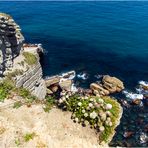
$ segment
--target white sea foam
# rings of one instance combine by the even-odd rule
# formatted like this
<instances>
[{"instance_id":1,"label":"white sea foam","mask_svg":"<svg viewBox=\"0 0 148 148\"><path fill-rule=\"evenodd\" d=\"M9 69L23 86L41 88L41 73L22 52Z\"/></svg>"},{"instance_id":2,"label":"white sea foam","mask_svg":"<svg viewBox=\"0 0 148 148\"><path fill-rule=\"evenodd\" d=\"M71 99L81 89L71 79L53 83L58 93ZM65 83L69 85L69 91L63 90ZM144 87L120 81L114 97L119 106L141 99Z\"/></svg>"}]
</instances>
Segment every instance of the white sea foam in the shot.
<instances>
[{"instance_id":1,"label":"white sea foam","mask_svg":"<svg viewBox=\"0 0 148 148\"><path fill-rule=\"evenodd\" d=\"M142 95L144 94L140 94L126 91L125 89L123 92L123 95L124 93L126 97L132 99L132 100L137 99L138 99L142 100L144 96Z\"/></svg>"},{"instance_id":2,"label":"white sea foam","mask_svg":"<svg viewBox=\"0 0 148 148\"><path fill-rule=\"evenodd\" d=\"M80 79L86 80L87 78L88 80L88 75L85 73L81 73L76 76Z\"/></svg>"},{"instance_id":3,"label":"white sea foam","mask_svg":"<svg viewBox=\"0 0 148 148\"><path fill-rule=\"evenodd\" d=\"M75 85L76 84L72 84L71 89L72 92L77 92L78 90Z\"/></svg>"},{"instance_id":4,"label":"white sea foam","mask_svg":"<svg viewBox=\"0 0 148 148\"><path fill-rule=\"evenodd\" d=\"M104 76L102 75L98 75L100 74L93 76L98 79L102 78Z\"/></svg>"},{"instance_id":5,"label":"white sea foam","mask_svg":"<svg viewBox=\"0 0 148 148\"><path fill-rule=\"evenodd\" d=\"M139 81L139 84L144 86L148 86L148 82L146 81Z\"/></svg>"},{"instance_id":6,"label":"white sea foam","mask_svg":"<svg viewBox=\"0 0 148 148\"><path fill-rule=\"evenodd\" d=\"M62 72L61 77L66 80L68 79L71 80L75 78L76 74L76 72L74 71L68 71L70 72L63 73Z\"/></svg>"}]
</instances>

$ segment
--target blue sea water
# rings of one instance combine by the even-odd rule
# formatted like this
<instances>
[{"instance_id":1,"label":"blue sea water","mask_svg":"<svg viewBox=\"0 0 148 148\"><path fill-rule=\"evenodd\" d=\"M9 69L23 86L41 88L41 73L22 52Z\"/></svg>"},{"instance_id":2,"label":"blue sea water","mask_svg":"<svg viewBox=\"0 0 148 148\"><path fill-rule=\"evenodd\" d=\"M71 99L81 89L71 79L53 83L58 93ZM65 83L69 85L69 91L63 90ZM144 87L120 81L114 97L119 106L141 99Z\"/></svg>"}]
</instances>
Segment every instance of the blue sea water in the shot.
<instances>
[{"instance_id":1,"label":"blue sea water","mask_svg":"<svg viewBox=\"0 0 148 148\"><path fill-rule=\"evenodd\" d=\"M141 80L148 81L148 2L125 2L82 2L84 1L76 2L46 2L41 1L39 2L0 2L0 12L4 12L11 15L21 27L27 43L42 43L44 48L47 50L42 61L44 76L51 75L71 70L76 70L77 73L84 72L88 73L89 78L86 82L81 81L81 86L88 87L91 82L96 81L95 74L108 74L119 78L124 81L126 88L132 90L136 86L138 81ZM118 145L122 145L141 146L136 138L136 134L131 139L126 139L122 136L125 130L133 131L137 130L137 124L139 127L139 133L144 127L139 126L135 120L140 119L138 112L144 115L148 113L148 111L144 108L133 107L132 109L125 109L125 115L123 116L122 123L119 127L111 145L113 146ZM142 117L146 123L148 117Z\"/></svg>"}]
</instances>

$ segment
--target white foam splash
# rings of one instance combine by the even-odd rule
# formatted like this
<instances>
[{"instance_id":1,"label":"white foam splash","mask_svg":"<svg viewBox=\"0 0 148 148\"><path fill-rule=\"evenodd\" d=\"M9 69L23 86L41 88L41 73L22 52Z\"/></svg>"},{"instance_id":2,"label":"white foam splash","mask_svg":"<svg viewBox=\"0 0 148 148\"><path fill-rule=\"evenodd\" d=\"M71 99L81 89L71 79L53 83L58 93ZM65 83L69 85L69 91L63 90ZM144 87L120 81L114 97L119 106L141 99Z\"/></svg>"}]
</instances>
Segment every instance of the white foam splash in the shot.
<instances>
[{"instance_id":1,"label":"white foam splash","mask_svg":"<svg viewBox=\"0 0 148 148\"><path fill-rule=\"evenodd\" d=\"M123 94L125 94L126 97L132 99L132 100L137 99L143 100L142 99L144 98L143 94L141 94L129 92L125 90L124 89Z\"/></svg>"},{"instance_id":2,"label":"white foam splash","mask_svg":"<svg viewBox=\"0 0 148 148\"><path fill-rule=\"evenodd\" d=\"M78 90L75 85L76 84L72 84L71 89L72 92L77 92Z\"/></svg>"},{"instance_id":3,"label":"white foam splash","mask_svg":"<svg viewBox=\"0 0 148 148\"><path fill-rule=\"evenodd\" d=\"M77 75L77 77L84 80L88 79L88 77L86 73L81 73Z\"/></svg>"},{"instance_id":4,"label":"white foam splash","mask_svg":"<svg viewBox=\"0 0 148 148\"><path fill-rule=\"evenodd\" d=\"M76 72L74 71L68 71L70 72L62 73L61 76L62 78L72 80L75 78L76 74Z\"/></svg>"},{"instance_id":5,"label":"white foam splash","mask_svg":"<svg viewBox=\"0 0 148 148\"><path fill-rule=\"evenodd\" d=\"M148 82L146 81L139 81L139 84L144 86L148 86Z\"/></svg>"},{"instance_id":6,"label":"white foam splash","mask_svg":"<svg viewBox=\"0 0 148 148\"><path fill-rule=\"evenodd\" d=\"M140 143L144 143L148 142L148 135L147 137L146 133L142 132L140 136Z\"/></svg>"},{"instance_id":7,"label":"white foam splash","mask_svg":"<svg viewBox=\"0 0 148 148\"><path fill-rule=\"evenodd\" d=\"M98 79L102 78L104 76L102 75L98 75L100 74L93 76Z\"/></svg>"}]
</instances>

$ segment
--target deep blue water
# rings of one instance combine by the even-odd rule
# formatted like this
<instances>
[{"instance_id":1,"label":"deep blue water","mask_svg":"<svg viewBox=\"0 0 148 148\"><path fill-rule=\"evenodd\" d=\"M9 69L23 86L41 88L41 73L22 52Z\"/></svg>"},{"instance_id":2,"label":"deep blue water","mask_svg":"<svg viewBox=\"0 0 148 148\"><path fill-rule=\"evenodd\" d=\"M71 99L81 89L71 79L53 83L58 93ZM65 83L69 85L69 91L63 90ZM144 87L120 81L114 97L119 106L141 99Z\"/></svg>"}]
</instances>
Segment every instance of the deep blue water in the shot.
<instances>
[{"instance_id":1,"label":"deep blue water","mask_svg":"<svg viewBox=\"0 0 148 148\"><path fill-rule=\"evenodd\" d=\"M148 81L148 2L0 2L0 11L2 12L9 13L21 27L26 40L26 42L37 43L42 43L47 52L44 57L42 64L45 76L60 73L69 70L76 70L77 73L84 71L89 74L89 79L82 85L87 87L91 81L95 81L94 75L99 74L109 74L117 77L124 81L127 89L133 89L139 80L143 80ZM123 122L129 130L136 130L137 125L135 122L135 127L128 127L129 120L136 111L146 112L144 110L133 108L130 110L125 110L128 116L123 117ZM122 135L124 129L122 124L118 130L117 134L112 143L121 143L126 146L124 139ZM133 146L137 146L136 138L132 137L128 142ZM134 119L138 119L137 115Z\"/></svg>"}]
</instances>

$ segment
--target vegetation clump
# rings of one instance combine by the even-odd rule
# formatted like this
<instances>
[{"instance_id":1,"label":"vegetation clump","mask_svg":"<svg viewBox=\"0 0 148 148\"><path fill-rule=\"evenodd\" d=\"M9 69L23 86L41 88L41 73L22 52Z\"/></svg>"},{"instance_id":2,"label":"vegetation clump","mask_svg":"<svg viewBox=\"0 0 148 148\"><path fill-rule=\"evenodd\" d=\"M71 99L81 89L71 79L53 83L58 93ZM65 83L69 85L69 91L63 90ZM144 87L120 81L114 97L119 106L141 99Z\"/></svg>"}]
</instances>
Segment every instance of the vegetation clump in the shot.
<instances>
[{"instance_id":1,"label":"vegetation clump","mask_svg":"<svg viewBox=\"0 0 148 148\"><path fill-rule=\"evenodd\" d=\"M27 133L24 135L24 139L26 143L27 142L33 139L36 135L34 132L32 133Z\"/></svg>"},{"instance_id":2,"label":"vegetation clump","mask_svg":"<svg viewBox=\"0 0 148 148\"><path fill-rule=\"evenodd\" d=\"M37 58L35 54L28 52L23 52L23 56L25 57L25 62L29 65L33 65L37 63Z\"/></svg>"},{"instance_id":3,"label":"vegetation clump","mask_svg":"<svg viewBox=\"0 0 148 148\"><path fill-rule=\"evenodd\" d=\"M60 107L61 107L67 110L72 111L72 119L76 122L80 123L85 126L89 124L91 128L95 128L99 133L99 140L100 142L105 141L103 142L108 142L113 134L114 134L114 130L116 126L116 120L119 119L119 113L121 112L120 107L120 106L116 101L109 97L104 97L88 96L80 96L76 94L69 97L65 96L63 96L58 102Z\"/></svg>"},{"instance_id":4,"label":"vegetation clump","mask_svg":"<svg viewBox=\"0 0 148 148\"><path fill-rule=\"evenodd\" d=\"M54 104L55 104L55 96L46 96L44 106L43 108L45 112L49 112Z\"/></svg>"},{"instance_id":5,"label":"vegetation clump","mask_svg":"<svg viewBox=\"0 0 148 148\"><path fill-rule=\"evenodd\" d=\"M13 88L13 84L7 80L0 82L0 100L1 102L5 100L4 99L8 97L10 93L10 92Z\"/></svg>"}]
</instances>

